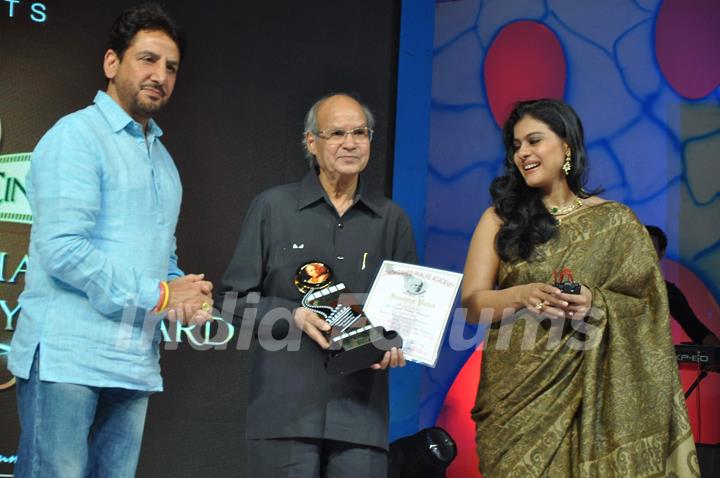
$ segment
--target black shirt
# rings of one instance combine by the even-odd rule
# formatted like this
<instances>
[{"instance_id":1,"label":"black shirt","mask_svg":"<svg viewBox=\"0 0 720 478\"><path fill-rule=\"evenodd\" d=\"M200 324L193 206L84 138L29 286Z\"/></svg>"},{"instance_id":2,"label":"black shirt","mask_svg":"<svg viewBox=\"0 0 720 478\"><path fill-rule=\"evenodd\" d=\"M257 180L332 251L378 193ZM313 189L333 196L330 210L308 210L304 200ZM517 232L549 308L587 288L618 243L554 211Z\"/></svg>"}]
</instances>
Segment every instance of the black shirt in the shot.
<instances>
[{"instance_id":1,"label":"black shirt","mask_svg":"<svg viewBox=\"0 0 720 478\"><path fill-rule=\"evenodd\" d=\"M415 263L416 256L410 221L399 206L384 197L366 197L360 182L354 205L340 218L319 182L316 171L310 170L301 182L276 187L262 193L253 200L244 222L234 255L221 283L220 302L227 301L236 292L240 299L234 308L236 320L252 321L252 313L243 313L254 308L252 292L256 292L254 301L257 306L257 319L253 322L255 333L252 345L252 367L247 415L247 438L309 437L329 439L388 448L388 371L365 370L346 376L331 376L324 370L327 353L292 324L291 312L299 306L302 295L293 283L297 268L306 263L316 261L330 265L336 282L344 282L355 294L368 292L383 259Z\"/></svg>"},{"instance_id":2,"label":"black shirt","mask_svg":"<svg viewBox=\"0 0 720 478\"><path fill-rule=\"evenodd\" d=\"M695 344L702 344L704 338L708 335L712 335L712 332L703 324L699 320L693 311L683 293L675 284L665 281L667 288L669 308L671 316L677 321L685 332Z\"/></svg>"}]
</instances>

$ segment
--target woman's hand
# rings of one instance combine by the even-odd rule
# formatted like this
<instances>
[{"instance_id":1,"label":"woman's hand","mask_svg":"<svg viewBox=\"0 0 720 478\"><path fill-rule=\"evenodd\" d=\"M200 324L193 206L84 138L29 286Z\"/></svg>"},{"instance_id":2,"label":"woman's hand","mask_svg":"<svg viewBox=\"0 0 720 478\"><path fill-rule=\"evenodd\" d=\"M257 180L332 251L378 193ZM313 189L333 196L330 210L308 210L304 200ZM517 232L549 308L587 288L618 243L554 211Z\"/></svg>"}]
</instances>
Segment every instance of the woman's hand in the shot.
<instances>
[{"instance_id":1,"label":"woman's hand","mask_svg":"<svg viewBox=\"0 0 720 478\"><path fill-rule=\"evenodd\" d=\"M562 293L557 297L569 304L563 309L567 317L574 320L581 320L586 317L592 305L593 296L591 290L585 286L581 286L580 294L568 294Z\"/></svg>"},{"instance_id":2,"label":"woman's hand","mask_svg":"<svg viewBox=\"0 0 720 478\"><path fill-rule=\"evenodd\" d=\"M565 318L567 309L569 305L568 301L563 298L567 294L562 294L559 289L548 284L540 283L531 283L519 286L518 290L519 294L518 301L520 303L530 311L540 315L541 314L553 318Z\"/></svg>"}]
</instances>

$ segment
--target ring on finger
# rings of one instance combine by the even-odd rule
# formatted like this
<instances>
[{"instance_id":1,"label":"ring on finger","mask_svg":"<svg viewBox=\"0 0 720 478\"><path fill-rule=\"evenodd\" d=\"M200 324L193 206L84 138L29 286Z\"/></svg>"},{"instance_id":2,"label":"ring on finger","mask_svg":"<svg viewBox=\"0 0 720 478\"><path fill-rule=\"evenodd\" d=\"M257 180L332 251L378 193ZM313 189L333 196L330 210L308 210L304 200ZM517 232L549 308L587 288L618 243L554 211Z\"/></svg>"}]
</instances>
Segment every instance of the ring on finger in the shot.
<instances>
[{"instance_id":1,"label":"ring on finger","mask_svg":"<svg viewBox=\"0 0 720 478\"><path fill-rule=\"evenodd\" d=\"M539 301L534 307L539 311L541 311L544 309L545 303L544 305L543 301Z\"/></svg>"}]
</instances>

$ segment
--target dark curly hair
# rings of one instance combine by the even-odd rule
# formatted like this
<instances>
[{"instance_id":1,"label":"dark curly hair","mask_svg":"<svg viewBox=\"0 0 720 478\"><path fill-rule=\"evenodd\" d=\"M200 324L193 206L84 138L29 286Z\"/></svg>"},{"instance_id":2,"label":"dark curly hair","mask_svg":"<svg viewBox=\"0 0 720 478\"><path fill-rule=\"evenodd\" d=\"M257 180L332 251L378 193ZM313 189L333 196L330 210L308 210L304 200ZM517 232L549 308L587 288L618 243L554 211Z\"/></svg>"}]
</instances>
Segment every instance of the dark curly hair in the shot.
<instances>
[{"instance_id":1,"label":"dark curly hair","mask_svg":"<svg viewBox=\"0 0 720 478\"><path fill-rule=\"evenodd\" d=\"M154 2L149 2L136 5L126 10L114 21L110 33L107 47L115 52L121 60L136 34L142 30L161 31L167 34L176 44L182 60L186 46L186 39L185 34L159 4Z\"/></svg>"},{"instance_id":2,"label":"dark curly hair","mask_svg":"<svg viewBox=\"0 0 720 478\"><path fill-rule=\"evenodd\" d=\"M567 144L572 152L571 163L572 167L567 179L569 189L579 197L584 198L597 194L599 190L589 192L585 189L587 177L588 165L584 144L584 136L582 124L575 111L568 105L560 100L550 99L539 99L517 103L505 124L503 130L503 139L506 153L505 174L493 180L490 189L494 209L502 221L502 225L496 237L496 248L501 259L507 262L518 259L532 260L536 246L548 241L555 233L557 221L547 210L542 201L541 191L527 186L523 177L514 162L514 127L521 119L528 116L544 123Z\"/></svg>"}]
</instances>

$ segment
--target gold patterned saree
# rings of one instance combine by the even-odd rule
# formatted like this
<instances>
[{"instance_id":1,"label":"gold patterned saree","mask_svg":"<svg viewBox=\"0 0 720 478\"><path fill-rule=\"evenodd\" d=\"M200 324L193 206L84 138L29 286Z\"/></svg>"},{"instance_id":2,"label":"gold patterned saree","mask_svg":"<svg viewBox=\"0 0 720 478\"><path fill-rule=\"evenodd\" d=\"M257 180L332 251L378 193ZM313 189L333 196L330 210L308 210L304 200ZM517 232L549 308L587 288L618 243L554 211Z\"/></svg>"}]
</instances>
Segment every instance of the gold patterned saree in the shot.
<instances>
[{"instance_id":1,"label":"gold patterned saree","mask_svg":"<svg viewBox=\"0 0 720 478\"><path fill-rule=\"evenodd\" d=\"M568 215L550 241L536 249L536 260L502 263L497 277L500 289L532 282L551 283L553 272L568 267L576 280L592 290L594 306L586 320L544 320L524 309L491 326L485 343L477 402L471 414L477 423L477 446L483 478L580 477L700 477L698 463L680 382L671 338L665 285L657 264L657 258L647 233L630 209L620 203L606 202Z\"/></svg>"}]
</instances>

